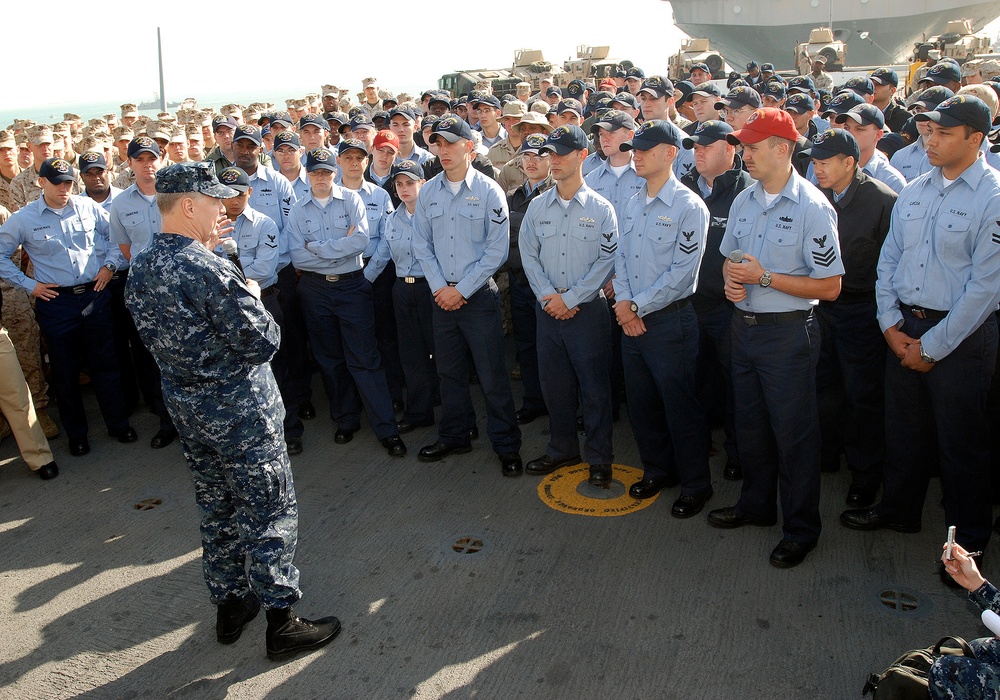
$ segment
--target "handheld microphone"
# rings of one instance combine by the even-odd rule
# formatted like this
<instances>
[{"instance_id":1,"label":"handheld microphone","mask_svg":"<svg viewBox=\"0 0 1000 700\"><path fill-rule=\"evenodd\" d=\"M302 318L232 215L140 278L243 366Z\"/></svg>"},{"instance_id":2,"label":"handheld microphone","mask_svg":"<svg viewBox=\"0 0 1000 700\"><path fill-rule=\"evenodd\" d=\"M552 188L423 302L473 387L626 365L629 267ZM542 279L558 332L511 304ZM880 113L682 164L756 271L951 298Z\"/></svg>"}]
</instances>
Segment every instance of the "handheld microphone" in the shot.
<instances>
[{"instance_id":1,"label":"handheld microphone","mask_svg":"<svg viewBox=\"0 0 1000 700\"><path fill-rule=\"evenodd\" d=\"M230 262L234 264L244 282L246 282L246 278L238 253L238 244L232 238L226 238L221 243L223 251Z\"/></svg>"},{"instance_id":2,"label":"handheld microphone","mask_svg":"<svg viewBox=\"0 0 1000 700\"><path fill-rule=\"evenodd\" d=\"M987 628L995 635L1000 636L1000 617L994 611L987 609L989 610L984 610L981 616L982 621Z\"/></svg>"},{"instance_id":3,"label":"handheld microphone","mask_svg":"<svg viewBox=\"0 0 1000 700\"><path fill-rule=\"evenodd\" d=\"M743 261L744 255L743 250L737 249L730 252L728 256L729 261L735 264L739 264Z\"/></svg>"}]
</instances>

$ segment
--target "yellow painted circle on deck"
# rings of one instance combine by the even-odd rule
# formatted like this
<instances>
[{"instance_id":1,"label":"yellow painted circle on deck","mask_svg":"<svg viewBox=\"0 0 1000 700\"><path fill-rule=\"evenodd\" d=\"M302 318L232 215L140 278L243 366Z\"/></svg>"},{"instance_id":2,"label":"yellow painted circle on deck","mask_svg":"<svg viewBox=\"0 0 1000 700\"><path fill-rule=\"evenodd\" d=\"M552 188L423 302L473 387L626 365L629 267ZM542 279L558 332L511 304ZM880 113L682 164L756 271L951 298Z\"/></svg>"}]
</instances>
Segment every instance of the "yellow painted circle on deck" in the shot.
<instances>
[{"instance_id":1,"label":"yellow painted circle on deck","mask_svg":"<svg viewBox=\"0 0 1000 700\"><path fill-rule=\"evenodd\" d=\"M628 487L642 479L643 470L617 464L613 464L613 479L616 483L611 488L624 486L624 492L616 497L603 498L586 496L587 491L598 495L605 490L586 484L589 477L589 465L585 463L561 468L544 478L538 485L538 495L545 504L554 509L566 513L597 517L622 516L646 508L658 498L636 499L628 495Z\"/></svg>"}]
</instances>

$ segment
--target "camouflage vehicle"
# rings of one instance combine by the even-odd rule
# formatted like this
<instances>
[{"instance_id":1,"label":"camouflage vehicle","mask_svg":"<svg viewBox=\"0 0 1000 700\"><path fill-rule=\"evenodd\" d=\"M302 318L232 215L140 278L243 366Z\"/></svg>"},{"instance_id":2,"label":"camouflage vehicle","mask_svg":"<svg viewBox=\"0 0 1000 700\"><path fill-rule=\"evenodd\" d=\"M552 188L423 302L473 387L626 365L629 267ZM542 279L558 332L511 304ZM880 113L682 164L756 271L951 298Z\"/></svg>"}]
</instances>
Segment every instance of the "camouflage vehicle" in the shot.
<instances>
[{"instance_id":1,"label":"camouflage vehicle","mask_svg":"<svg viewBox=\"0 0 1000 700\"><path fill-rule=\"evenodd\" d=\"M632 61L613 59L608 57L610 50L609 46L595 46L581 45L577 47L577 58L564 61L562 78L567 83L575 79L598 82L604 78L613 77L619 66L627 69L633 66Z\"/></svg>"}]
</instances>

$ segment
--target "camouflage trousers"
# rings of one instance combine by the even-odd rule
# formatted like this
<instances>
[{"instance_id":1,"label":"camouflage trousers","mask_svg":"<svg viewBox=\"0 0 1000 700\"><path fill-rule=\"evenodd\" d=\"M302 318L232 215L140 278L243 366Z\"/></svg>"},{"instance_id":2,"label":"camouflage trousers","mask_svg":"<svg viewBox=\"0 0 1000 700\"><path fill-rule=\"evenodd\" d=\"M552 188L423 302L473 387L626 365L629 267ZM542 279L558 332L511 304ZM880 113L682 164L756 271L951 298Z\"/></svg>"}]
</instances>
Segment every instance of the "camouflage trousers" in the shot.
<instances>
[{"instance_id":1,"label":"camouflage trousers","mask_svg":"<svg viewBox=\"0 0 1000 700\"><path fill-rule=\"evenodd\" d=\"M40 331L36 320L31 296L19 288L14 287L4 281L0 281L0 292L3 296L2 324L8 331L11 341L14 345L23 374L32 395L35 409L39 410L48 407L48 385L43 372L40 347Z\"/></svg>"},{"instance_id":2,"label":"camouflage trousers","mask_svg":"<svg viewBox=\"0 0 1000 700\"><path fill-rule=\"evenodd\" d=\"M297 504L290 465L283 439L263 436L254 448L238 458L227 457L197 439L197 426L186 425L175 416L175 424L179 431L181 444L194 479L197 502L202 516L201 524L203 572L213 601L217 604L227 599L245 596L251 589L257 594L265 608L286 608L300 598L298 570L292 564L298 533ZM246 565L248 555L250 563L248 576Z\"/></svg>"},{"instance_id":3,"label":"camouflage trousers","mask_svg":"<svg viewBox=\"0 0 1000 700\"><path fill-rule=\"evenodd\" d=\"M992 637L968 641L976 656L976 660L960 656L944 656L935 661L929 672L929 683L930 697L935 700L994 700L1000 696L1000 639Z\"/></svg>"}]
</instances>

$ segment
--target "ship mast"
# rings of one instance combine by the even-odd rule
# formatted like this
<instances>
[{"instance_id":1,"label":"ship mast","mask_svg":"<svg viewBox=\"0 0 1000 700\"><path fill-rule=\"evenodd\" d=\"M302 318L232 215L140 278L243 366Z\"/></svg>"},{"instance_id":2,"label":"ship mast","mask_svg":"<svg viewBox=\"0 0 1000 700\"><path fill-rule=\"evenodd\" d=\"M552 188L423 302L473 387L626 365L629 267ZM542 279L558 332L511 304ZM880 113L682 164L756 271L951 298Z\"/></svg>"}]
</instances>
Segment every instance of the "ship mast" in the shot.
<instances>
[{"instance_id":1,"label":"ship mast","mask_svg":"<svg viewBox=\"0 0 1000 700\"><path fill-rule=\"evenodd\" d=\"M160 32L160 28L157 27L158 62L159 74L159 90L160 112L166 112L166 100L164 86L163 66L162 53L162 48Z\"/></svg>"}]
</instances>

